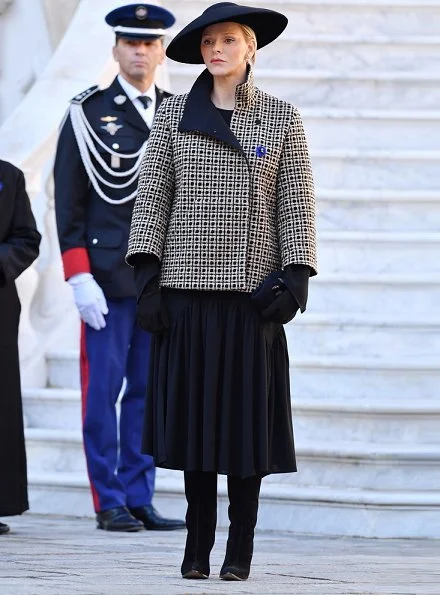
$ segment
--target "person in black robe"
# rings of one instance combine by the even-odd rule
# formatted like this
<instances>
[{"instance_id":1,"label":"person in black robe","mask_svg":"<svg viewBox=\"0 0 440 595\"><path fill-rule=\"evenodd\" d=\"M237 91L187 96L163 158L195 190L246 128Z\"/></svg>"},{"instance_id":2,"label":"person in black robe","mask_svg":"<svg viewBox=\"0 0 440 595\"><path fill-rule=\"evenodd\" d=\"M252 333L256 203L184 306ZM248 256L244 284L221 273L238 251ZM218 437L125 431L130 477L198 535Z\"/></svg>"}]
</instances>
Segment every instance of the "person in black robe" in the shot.
<instances>
[{"instance_id":1,"label":"person in black robe","mask_svg":"<svg viewBox=\"0 0 440 595\"><path fill-rule=\"evenodd\" d=\"M38 257L41 236L37 230L26 189L23 172L11 164L0 160L0 517L17 515L21 514L28 509L26 456L24 437L18 349L18 330L20 311L20 304L14 280ZM9 527L4 523L0 523L0 534L8 533Z\"/></svg>"}]
</instances>

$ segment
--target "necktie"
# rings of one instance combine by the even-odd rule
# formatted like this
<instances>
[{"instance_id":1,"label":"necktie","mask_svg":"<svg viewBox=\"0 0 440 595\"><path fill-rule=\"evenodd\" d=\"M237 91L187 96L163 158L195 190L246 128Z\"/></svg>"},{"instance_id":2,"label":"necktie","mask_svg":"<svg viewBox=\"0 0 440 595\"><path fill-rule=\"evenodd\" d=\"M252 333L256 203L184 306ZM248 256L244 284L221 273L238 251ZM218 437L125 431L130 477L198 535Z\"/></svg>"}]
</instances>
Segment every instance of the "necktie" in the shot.
<instances>
[{"instance_id":1,"label":"necktie","mask_svg":"<svg viewBox=\"0 0 440 595\"><path fill-rule=\"evenodd\" d=\"M142 95L137 98L140 100L143 106L145 110L146 109L151 105L152 101L152 99L151 98L147 96Z\"/></svg>"}]
</instances>

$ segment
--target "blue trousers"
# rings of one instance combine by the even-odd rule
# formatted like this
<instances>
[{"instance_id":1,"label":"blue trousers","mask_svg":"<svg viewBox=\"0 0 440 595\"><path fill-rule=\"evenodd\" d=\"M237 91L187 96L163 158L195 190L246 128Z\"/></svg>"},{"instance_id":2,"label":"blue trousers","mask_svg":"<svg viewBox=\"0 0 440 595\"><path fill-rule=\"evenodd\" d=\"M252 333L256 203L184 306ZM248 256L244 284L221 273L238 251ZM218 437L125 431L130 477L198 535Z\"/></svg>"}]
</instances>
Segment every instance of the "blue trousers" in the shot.
<instances>
[{"instance_id":1,"label":"blue trousers","mask_svg":"<svg viewBox=\"0 0 440 595\"><path fill-rule=\"evenodd\" d=\"M84 446L95 511L102 511L118 506L136 507L151 504L154 489L155 469L152 457L140 453L150 345L150 336L136 324L136 302L134 297L107 301L109 312L106 318L106 328L96 331L87 324L82 324L81 343L81 375L83 430ZM117 417L116 405L125 377L126 381L125 389L120 402L119 425Z\"/></svg>"}]
</instances>

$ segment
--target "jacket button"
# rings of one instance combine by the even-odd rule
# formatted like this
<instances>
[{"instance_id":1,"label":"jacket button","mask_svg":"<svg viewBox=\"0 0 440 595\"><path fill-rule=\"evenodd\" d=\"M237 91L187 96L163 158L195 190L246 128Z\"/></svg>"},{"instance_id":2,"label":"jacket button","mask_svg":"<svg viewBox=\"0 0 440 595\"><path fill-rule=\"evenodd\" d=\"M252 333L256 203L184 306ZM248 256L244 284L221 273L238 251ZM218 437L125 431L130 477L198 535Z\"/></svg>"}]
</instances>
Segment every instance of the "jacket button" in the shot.
<instances>
[{"instance_id":1,"label":"jacket button","mask_svg":"<svg viewBox=\"0 0 440 595\"><path fill-rule=\"evenodd\" d=\"M96 245L98 243L98 239L97 238L93 238L92 240L92 244Z\"/></svg>"},{"instance_id":2,"label":"jacket button","mask_svg":"<svg viewBox=\"0 0 440 595\"><path fill-rule=\"evenodd\" d=\"M117 143L113 143L112 146L113 149L119 149L120 147L121 146Z\"/></svg>"}]
</instances>

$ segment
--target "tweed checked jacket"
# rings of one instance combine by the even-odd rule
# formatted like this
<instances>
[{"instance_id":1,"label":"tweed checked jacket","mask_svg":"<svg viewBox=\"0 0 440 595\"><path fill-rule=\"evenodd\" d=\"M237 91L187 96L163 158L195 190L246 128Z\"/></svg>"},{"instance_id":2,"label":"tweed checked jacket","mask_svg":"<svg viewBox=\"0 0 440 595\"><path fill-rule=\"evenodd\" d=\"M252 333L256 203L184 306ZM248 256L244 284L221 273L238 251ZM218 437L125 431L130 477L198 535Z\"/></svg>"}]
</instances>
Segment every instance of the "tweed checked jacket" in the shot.
<instances>
[{"instance_id":1,"label":"tweed checked jacket","mask_svg":"<svg viewBox=\"0 0 440 595\"><path fill-rule=\"evenodd\" d=\"M160 285L167 287L200 290L225 290L251 292L271 272L289 264L302 264L311 267L311 275L316 274L315 207L313 179L305 135L300 115L293 106L261 91L255 87L251 70L244 84L237 86L235 107L229 127L210 99L213 79L206 69L196 81L189 94L173 96L163 102L156 116L139 177L138 192L133 212L126 262L133 264L137 254L154 254L161 263Z\"/></svg>"}]
</instances>

